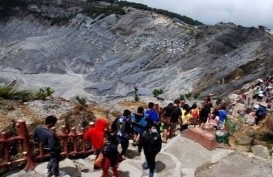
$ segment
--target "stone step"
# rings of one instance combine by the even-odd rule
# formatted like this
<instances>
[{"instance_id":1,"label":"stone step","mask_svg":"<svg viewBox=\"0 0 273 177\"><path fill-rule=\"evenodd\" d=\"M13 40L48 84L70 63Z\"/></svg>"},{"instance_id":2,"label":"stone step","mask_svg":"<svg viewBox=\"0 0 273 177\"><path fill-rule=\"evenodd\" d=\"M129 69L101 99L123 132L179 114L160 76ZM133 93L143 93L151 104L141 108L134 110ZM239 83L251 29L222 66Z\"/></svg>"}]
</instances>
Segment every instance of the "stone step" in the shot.
<instances>
[{"instance_id":1,"label":"stone step","mask_svg":"<svg viewBox=\"0 0 273 177\"><path fill-rule=\"evenodd\" d=\"M204 164L209 163L214 163L229 155L232 151L227 150L223 149L217 149L210 151L206 149L198 143L197 143L178 134L177 136L169 140L167 144L163 143L161 151L156 158L156 163L155 176L158 177L174 176L177 177L194 177L196 169ZM145 162L145 157L143 151L139 157L137 154L137 147L133 147L130 142L129 148L126 154L126 159L122 161L119 165L119 177L141 177L139 176L146 177L149 175L149 170L143 171L142 167ZM102 170L93 171L93 161L95 157L93 154L84 159L79 159L73 160L69 159L65 159L60 162L60 170L65 171L67 175L65 177L78 177L102 176ZM37 165L34 172L34 176L43 176L44 171L48 163L49 162L44 162ZM30 177L32 175L23 175L21 171L22 175L14 174L17 177L25 176Z\"/></svg>"}]
</instances>

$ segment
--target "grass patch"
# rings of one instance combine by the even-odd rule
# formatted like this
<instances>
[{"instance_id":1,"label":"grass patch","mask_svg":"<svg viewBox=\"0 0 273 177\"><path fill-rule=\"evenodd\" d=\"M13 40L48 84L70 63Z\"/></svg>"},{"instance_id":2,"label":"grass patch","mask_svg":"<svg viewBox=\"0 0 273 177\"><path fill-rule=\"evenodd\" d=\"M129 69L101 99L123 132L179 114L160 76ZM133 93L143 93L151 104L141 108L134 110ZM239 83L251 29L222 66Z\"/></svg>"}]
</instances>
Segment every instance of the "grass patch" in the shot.
<instances>
[{"instance_id":1,"label":"grass patch","mask_svg":"<svg viewBox=\"0 0 273 177\"><path fill-rule=\"evenodd\" d=\"M16 81L12 81L12 82L6 84L2 86L0 86L0 104L4 104L4 100L17 100L24 101L37 100L41 99L44 100L49 97L54 93L54 91L53 89L49 87L45 87L43 90L42 88L37 92L38 91L24 90L19 90L15 88Z\"/></svg>"},{"instance_id":2,"label":"grass patch","mask_svg":"<svg viewBox=\"0 0 273 177\"><path fill-rule=\"evenodd\" d=\"M33 92L28 90L22 90L20 91L15 88L16 81L12 81L11 83L8 83L3 86L0 87L0 98L4 99L19 100L25 101L30 100L33 98Z\"/></svg>"}]
</instances>

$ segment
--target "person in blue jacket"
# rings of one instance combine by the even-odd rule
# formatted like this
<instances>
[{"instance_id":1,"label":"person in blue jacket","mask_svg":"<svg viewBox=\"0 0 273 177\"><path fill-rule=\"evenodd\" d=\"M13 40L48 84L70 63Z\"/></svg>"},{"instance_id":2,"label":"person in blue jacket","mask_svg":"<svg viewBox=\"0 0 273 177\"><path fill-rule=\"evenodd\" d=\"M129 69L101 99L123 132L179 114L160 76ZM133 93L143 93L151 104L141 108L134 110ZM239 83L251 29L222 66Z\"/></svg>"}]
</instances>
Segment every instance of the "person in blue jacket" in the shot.
<instances>
[{"instance_id":1,"label":"person in blue jacket","mask_svg":"<svg viewBox=\"0 0 273 177\"><path fill-rule=\"evenodd\" d=\"M146 117L145 119L144 112L144 108L142 107L138 107L137 112L138 113L135 113L131 114L132 128L133 126L134 133L133 142L134 140L133 144L134 146L139 144L140 135L145 131L147 124Z\"/></svg>"},{"instance_id":2,"label":"person in blue jacket","mask_svg":"<svg viewBox=\"0 0 273 177\"><path fill-rule=\"evenodd\" d=\"M33 136L34 141L41 143L42 143L43 150L50 153L50 160L45 171L45 174L48 175L53 175L54 177L58 176L62 176L66 173L59 171L59 167L60 155L61 151L60 142L56 134L51 131L51 128L54 127L57 121L57 119L56 117L51 115L51 116L46 117L44 126L37 126L34 131Z\"/></svg>"},{"instance_id":3,"label":"person in blue jacket","mask_svg":"<svg viewBox=\"0 0 273 177\"><path fill-rule=\"evenodd\" d=\"M267 109L265 108L267 108L267 104L263 102L262 101L259 105L259 107L255 113L256 117L255 124L258 125L259 121L265 117L267 113Z\"/></svg>"}]
</instances>

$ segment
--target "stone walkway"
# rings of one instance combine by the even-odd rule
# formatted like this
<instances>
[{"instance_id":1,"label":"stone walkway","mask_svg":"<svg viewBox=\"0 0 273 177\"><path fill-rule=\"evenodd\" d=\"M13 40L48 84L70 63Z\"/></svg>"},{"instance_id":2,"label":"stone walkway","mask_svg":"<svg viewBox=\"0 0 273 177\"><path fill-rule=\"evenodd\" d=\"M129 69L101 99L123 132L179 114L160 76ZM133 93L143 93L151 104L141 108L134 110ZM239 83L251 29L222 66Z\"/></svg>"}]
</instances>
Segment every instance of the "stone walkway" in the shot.
<instances>
[{"instance_id":1,"label":"stone walkway","mask_svg":"<svg viewBox=\"0 0 273 177\"><path fill-rule=\"evenodd\" d=\"M219 177L226 177L230 176L235 177L256 177L260 176L267 177L271 175L271 165L269 161L264 160L254 157L249 157L238 152L234 153L232 150L220 149L219 148L209 151L199 144L180 135L178 135L172 139L166 144L163 144L162 150L158 155L156 159L156 177L165 177L169 176L180 177L208 177L212 176ZM86 158L74 160L66 159L60 162L60 169L66 173L65 177L89 177L94 176L99 177L102 175L102 171L93 171L92 167L93 167L92 161L94 158L94 154ZM145 158L143 152L140 157L137 155L136 147L130 146L126 155L126 160L122 161L119 166L119 177L148 177L149 171L143 171L141 166L145 163ZM23 171L10 175L5 175L9 177L42 177L47 164L47 161L36 166L35 171L26 173Z\"/></svg>"}]
</instances>

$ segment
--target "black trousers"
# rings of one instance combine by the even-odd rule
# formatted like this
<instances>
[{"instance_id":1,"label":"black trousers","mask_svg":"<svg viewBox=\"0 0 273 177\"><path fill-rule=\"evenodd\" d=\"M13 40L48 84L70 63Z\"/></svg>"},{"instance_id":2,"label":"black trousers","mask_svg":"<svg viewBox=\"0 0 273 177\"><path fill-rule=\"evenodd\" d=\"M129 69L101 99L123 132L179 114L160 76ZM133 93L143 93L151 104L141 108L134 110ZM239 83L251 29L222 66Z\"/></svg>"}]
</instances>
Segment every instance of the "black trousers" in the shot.
<instances>
[{"instance_id":1,"label":"black trousers","mask_svg":"<svg viewBox=\"0 0 273 177\"><path fill-rule=\"evenodd\" d=\"M121 156L125 155L126 152L128 148L129 144L129 140L122 140L124 141L120 141L121 146L122 150L121 152Z\"/></svg>"},{"instance_id":2,"label":"black trousers","mask_svg":"<svg viewBox=\"0 0 273 177\"><path fill-rule=\"evenodd\" d=\"M60 150L53 150L55 151L50 151L51 157L49 162L47 166L47 169L55 175L58 176L59 174L59 168L60 154Z\"/></svg>"},{"instance_id":3,"label":"black trousers","mask_svg":"<svg viewBox=\"0 0 273 177\"><path fill-rule=\"evenodd\" d=\"M259 120L260 122L265 116L266 115L260 116L257 115L256 119L255 120L255 124L258 125L259 124Z\"/></svg>"},{"instance_id":4,"label":"black trousers","mask_svg":"<svg viewBox=\"0 0 273 177\"><path fill-rule=\"evenodd\" d=\"M150 173L153 173L155 168L155 158L157 154L149 152L148 152L144 150L144 152L146 159L148 167L149 167Z\"/></svg>"}]
</instances>

